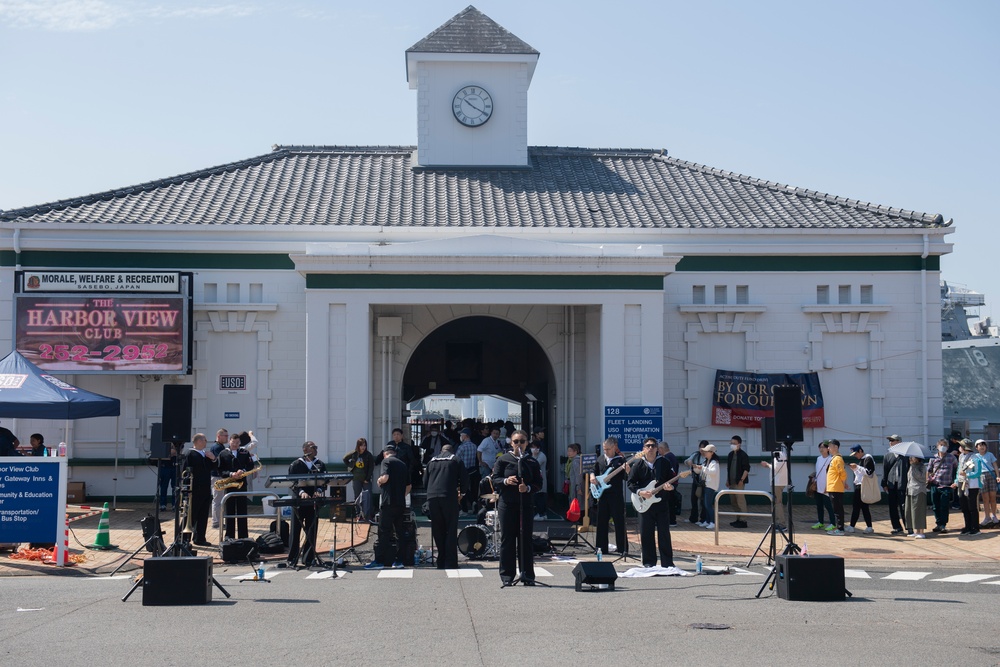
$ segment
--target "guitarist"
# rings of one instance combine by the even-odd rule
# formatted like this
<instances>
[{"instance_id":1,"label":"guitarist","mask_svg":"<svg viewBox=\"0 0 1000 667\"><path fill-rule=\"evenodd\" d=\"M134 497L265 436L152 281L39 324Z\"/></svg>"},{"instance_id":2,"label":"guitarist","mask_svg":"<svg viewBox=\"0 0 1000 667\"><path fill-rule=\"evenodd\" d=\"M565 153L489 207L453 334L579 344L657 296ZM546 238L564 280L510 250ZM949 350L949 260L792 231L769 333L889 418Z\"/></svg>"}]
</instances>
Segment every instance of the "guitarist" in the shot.
<instances>
[{"instance_id":1,"label":"guitarist","mask_svg":"<svg viewBox=\"0 0 1000 667\"><path fill-rule=\"evenodd\" d=\"M628 544L626 535L624 487L625 477L630 469L620 451L617 438L611 436L603 442L603 456L598 457L595 466L595 473L590 476L596 485L596 477L625 466L625 470L615 473L606 483L611 487L604 490L598 501L597 509L596 546L598 550L605 554L609 553L609 520L614 520L616 535L616 546L619 554L628 554Z\"/></svg>"},{"instance_id":2,"label":"guitarist","mask_svg":"<svg viewBox=\"0 0 1000 667\"><path fill-rule=\"evenodd\" d=\"M665 568L674 567L670 530L670 493L675 487L666 481L672 479L670 465L666 458L657 456L658 441L654 438L647 438L643 441L642 458L631 467L628 480L628 489L643 498L653 497L653 492L643 490L651 481L664 486L657 493L663 500L652 505L644 512L639 514L640 539L643 567L656 567L658 546L660 565Z\"/></svg>"}]
</instances>

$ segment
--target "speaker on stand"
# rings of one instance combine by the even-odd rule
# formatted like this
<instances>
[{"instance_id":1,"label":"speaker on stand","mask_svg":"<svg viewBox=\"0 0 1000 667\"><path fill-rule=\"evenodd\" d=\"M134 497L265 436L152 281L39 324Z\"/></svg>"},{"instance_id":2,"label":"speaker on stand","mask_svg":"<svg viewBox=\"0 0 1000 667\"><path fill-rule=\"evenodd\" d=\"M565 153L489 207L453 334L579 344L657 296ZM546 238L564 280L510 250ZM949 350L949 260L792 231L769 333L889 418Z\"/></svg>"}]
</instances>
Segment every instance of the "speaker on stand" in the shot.
<instances>
[{"instance_id":1,"label":"speaker on stand","mask_svg":"<svg viewBox=\"0 0 1000 667\"><path fill-rule=\"evenodd\" d=\"M173 385L169 384L163 386L161 433L162 440L176 445L189 442L191 435L193 385Z\"/></svg>"}]
</instances>

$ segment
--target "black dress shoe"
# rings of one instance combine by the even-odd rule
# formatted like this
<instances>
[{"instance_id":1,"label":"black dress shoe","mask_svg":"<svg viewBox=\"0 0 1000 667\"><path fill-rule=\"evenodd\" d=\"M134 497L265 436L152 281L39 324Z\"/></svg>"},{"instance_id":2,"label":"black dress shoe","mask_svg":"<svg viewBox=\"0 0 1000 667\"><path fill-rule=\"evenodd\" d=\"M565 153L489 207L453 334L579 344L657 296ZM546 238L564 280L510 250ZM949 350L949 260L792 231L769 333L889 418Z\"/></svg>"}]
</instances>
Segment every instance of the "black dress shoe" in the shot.
<instances>
[{"instance_id":1,"label":"black dress shoe","mask_svg":"<svg viewBox=\"0 0 1000 667\"><path fill-rule=\"evenodd\" d=\"M211 543L207 541L203 540L196 540L192 543L197 546L210 547L215 546Z\"/></svg>"},{"instance_id":2,"label":"black dress shoe","mask_svg":"<svg viewBox=\"0 0 1000 667\"><path fill-rule=\"evenodd\" d=\"M501 578L501 582L503 586L508 586L512 585L514 579L510 578Z\"/></svg>"},{"instance_id":3,"label":"black dress shoe","mask_svg":"<svg viewBox=\"0 0 1000 667\"><path fill-rule=\"evenodd\" d=\"M526 586L535 586L535 581L533 580L522 580L522 584Z\"/></svg>"}]
</instances>

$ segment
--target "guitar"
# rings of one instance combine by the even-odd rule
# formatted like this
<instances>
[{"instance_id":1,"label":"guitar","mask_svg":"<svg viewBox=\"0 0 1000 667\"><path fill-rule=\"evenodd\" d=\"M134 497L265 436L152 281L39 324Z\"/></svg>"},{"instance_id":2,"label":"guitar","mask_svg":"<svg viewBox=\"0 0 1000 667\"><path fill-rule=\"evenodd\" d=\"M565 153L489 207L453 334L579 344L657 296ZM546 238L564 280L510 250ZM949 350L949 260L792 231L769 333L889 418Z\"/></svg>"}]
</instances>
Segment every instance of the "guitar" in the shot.
<instances>
[{"instance_id":1,"label":"guitar","mask_svg":"<svg viewBox=\"0 0 1000 667\"><path fill-rule=\"evenodd\" d=\"M667 485L672 483L681 478L687 477L691 475L692 471L688 470L679 474L675 477L659 485L652 481L640 491L649 491L654 494L648 498L644 498L635 492L631 494L631 501L637 512L642 513L646 511L654 504L662 500L656 494Z\"/></svg>"},{"instance_id":2,"label":"guitar","mask_svg":"<svg viewBox=\"0 0 1000 667\"><path fill-rule=\"evenodd\" d=\"M590 486L590 491L591 495L595 500L599 499L603 492L610 488L608 481L621 471L625 469L625 464L614 469L606 471L604 474L596 476ZM642 456L641 452L635 454L632 458L625 462L628 463Z\"/></svg>"}]
</instances>

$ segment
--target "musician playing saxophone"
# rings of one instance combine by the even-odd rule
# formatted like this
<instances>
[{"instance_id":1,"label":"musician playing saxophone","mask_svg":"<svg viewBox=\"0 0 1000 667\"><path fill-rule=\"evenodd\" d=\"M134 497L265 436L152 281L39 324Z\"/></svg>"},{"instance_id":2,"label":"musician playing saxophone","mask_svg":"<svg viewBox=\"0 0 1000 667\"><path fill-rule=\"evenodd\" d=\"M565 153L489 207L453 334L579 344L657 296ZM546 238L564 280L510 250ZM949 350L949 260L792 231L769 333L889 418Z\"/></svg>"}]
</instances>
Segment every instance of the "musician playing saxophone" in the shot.
<instances>
[{"instance_id":1,"label":"musician playing saxophone","mask_svg":"<svg viewBox=\"0 0 1000 667\"><path fill-rule=\"evenodd\" d=\"M657 551L659 551L660 565L665 568L674 567L672 546L669 525L670 521L669 496L674 487L668 482L673 476L669 461L664 457L658 457L658 441L654 438L647 438L643 441L642 458L632 465L628 480L628 489L646 500L655 494L644 489L653 480L660 489L656 492L663 500L651 505L646 511L639 514L640 539L643 567L655 567L657 563Z\"/></svg>"},{"instance_id":2,"label":"musician playing saxophone","mask_svg":"<svg viewBox=\"0 0 1000 667\"><path fill-rule=\"evenodd\" d=\"M290 544L287 562L287 567L296 567L300 558L304 566L310 567L314 564L323 564L316 551L317 517L313 504L303 503L296 507L292 517L290 536ZM306 441L302 447L303 455L290 464L288 471L289 475L303 475L313 473L322 473L326 471L324 463L317 458L318 446L312 441ZM306 480L297 482L292 488L292 494L302 500L322 496L325 488L325 484L315 485ZM300 530L305 534L300 548Z\"/></svg>"},{"instance_id":3,"label":"musician playing saxophone","mask_svg":"<svg viewBox=\"0 0 1000 667\"><path fill-rule=\"evenodd\" d=\"M241 446L241 435L233 433L228 440L228 448L220 452L218 465L220 473L219 481L215 486L224 486L225 493L240 492L247 490L247 476L255 467L256 458L245 447ZM248 537L247 517L248 505L246 496L230 497L226 502L225 538L232 539L236 536L241 539ZM233 518L233 515L244 515L239 518Z\"/></svg>"},{"instance_id":4,"label":"musician playing saxophone","mask_svg":"<svg viewBox=\"0 0 1000 667\"><path fill-rule=\"evenodd\" d=\"M216 468L217 462L216 456L206 449L207 441L205 434L199 433L194 436L192 443L193 448L184 456L184 468L191 471L191 488L189 502L189 520L193 527L193 544L200 546L214 546L205 538L212 501L212 482L211 471Z\"/></svg>"},{"instance_id":5,"label":"musician playing saxophone","mask_svg":"<svg viewBox=\"0 0 1000 667\"><path fill-rule=\"evenodd\" d=\"M624 554L628 552L628 544L626 534L624 484L630 468L620 451L617 438L611 436L603 442L603 455L598 457L595 466L595 472L591 476L591 482L597 484L597 477L610 473L604 482L609 486L601 492L597 507L596 534L596 548L604 554L609 553L609 522L613 519L615 527L617 553ZM624 470L614 471L624 466Z\"/></svg>"}]
</instances>

